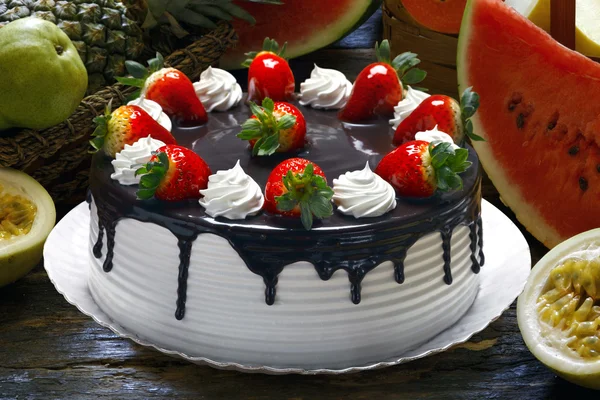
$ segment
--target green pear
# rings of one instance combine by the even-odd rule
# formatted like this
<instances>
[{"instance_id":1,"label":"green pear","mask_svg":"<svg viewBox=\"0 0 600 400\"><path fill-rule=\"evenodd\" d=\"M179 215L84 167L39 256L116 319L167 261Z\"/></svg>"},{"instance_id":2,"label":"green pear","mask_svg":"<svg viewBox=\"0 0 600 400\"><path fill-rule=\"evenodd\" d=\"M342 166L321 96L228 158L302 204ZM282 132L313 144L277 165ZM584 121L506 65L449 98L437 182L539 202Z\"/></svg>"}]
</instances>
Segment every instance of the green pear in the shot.
<instances>
[{"instance_id":1,"label":"green pear","mask_svg":"<svg viewBox=\"0 0 600 400\"><path fill-rule=\"evenodd\" d=\"M16 127L22 128L43 129L53 126L67 119L75 110L84 96L87 86L87 73L84 65L69 37L53 23L33 17L13 21L0 29L0 130Z\"/></svg>"}]
</instances>

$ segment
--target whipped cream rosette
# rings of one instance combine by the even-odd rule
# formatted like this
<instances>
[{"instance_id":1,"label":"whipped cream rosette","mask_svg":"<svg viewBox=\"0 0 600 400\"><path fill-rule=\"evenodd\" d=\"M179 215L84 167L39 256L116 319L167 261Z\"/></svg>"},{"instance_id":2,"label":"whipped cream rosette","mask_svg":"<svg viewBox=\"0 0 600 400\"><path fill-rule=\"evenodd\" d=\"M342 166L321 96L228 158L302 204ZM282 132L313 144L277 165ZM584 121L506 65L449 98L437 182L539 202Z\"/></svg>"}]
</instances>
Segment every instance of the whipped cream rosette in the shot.
<instances>
[{"instance_id":1,"label":"whipped cream rosette","mask_svg":"<svg viewBox=\"0 0 600 400\"><path fill-rule=\"evenodd\" d=\"M345 75L339 71L331 69L320 68L315 64L309 79L300 84L300 104L304 106L310 106L317 109L340 109L345 106L352 91L352 83L346 79Z\"/></svg>"},{"instance_id":2,"label":"whipped cream rosette","mask_svg":"<svg viewBox=\"0 0 600 400\"><path fill-rule=\"evenodd\" d=\"M264 197L261 189L254 179L245 173L238 160L236 164L232 169L226 170L221 170L210 176L207 189L199 191L204 196L199 202L209 216L214 217L221 216L230 219L244 219L248 216L255 215L262 209L264 202Z\"/></svg>"},{"instance_id":3,"label":"whipped cream rosette","mask_svg":"<svg viewBox=\"0 0 600 400\"><path fill-rule=\"evenodd\" d=\"M409 86L407 86L404 97L398 104L394 109L394 118L389 121L395 130L400 123L412 113L419 105L422 101L430 96L430 95L424 92L414 89Z\"/></svg>"},{"instance_id":4,"label":"whipped cream rosette","mask_svg":"<svg viewBox=\"0 0 600 400\"><path fill-rule=\"evenodd\" d=\"M199 81L193 84L196 93L203 105L208 112L217 111L226 111L236 106L241 102L242 96L242 90L240 86L233 75L226 71L218 68L213 68L209 66L201 75Z\"/></svg>"},{"instance_id":5,"label":"whipped cream rosette","mask_svg":"<svg viewBox=\"0 0 600 400\"><path fill-rule=\"evenodd\" d=\"M123 185L131 185L138 184L140 180L141 176L135 176L135 171L143 165L150 161L153 152L166 144L161 141L153 139L149 135L148 137L140 139L131 145L126 144L120 152L116 154L115 159L111 162L115 172L111 174L111 179L116 180Z\"/></svg>"}]
</instances>

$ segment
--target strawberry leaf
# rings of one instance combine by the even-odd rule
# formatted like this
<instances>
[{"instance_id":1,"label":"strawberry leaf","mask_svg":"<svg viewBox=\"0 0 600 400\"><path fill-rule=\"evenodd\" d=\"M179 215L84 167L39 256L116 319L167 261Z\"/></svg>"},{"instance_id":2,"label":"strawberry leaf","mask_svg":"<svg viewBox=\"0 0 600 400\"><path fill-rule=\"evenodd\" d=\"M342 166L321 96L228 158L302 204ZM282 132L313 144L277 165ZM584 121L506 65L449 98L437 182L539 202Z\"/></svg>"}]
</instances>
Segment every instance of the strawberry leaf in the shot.
<instances>
[{"instance_id":1,"label":"strawberry leaf","mask_svg":"<svg viewBox=\"0 0 600 400\"><path fill-rule=\"evenodd\" d=\"M127 86L130 86L142 88L143 87L145 83L145 79L134 78L130 77L116 77L116 80L120 83Z\"/></svg>"},{"instance_id":2,"label":"strawberry leaf","mask_svg":"<svg viewBox=\"0 0 600 400\"><path fill-rule=\"evenodd\" d=\"M254 116L246 121L242 125L242 131L236 136L243 140L256 140L253 146L252 151L253 156L264 156L271 155L280 148L280 131L287 129L293 128L296 122L296 117L290 114L285 114L278 118L274 114L275 104L271 98L265 98L260 106L252 102L249 102L250 109Z\"/></svg>"},{"instance_id":3,"label":"strawberry leaf","mask_svg":"<svg viewBox=\"0 0 600 400\"><path fill-rule=\"evenodd\" d=\"M387 39L381 42L381 46L380 44L376 42L375 47L377 59L380 63L381 62L389 64L391 63L391 52L389 42Z\"/></svg>"},{"instance_id":4,"label":"strawberry leaf","mask_svg":"<svg viewBox=\"0 0 600 400\"><path fill-rule=\"evenodd\" d=\"M267 97L263 99L262 104L263 109L269 113L273 113L274 109L274 103L272 99L268 97Z\"/></svg>"},{"instance_id":5,"label":"strawberry leaf","mask_svg":"<svg viewBox=\"0 0 600 400\"><path fill-rule=\"evenodd\" d=\"M125 62L125 66L128 73L134 78L141 79L145 79L148 75L148 71L146 67L139 63L134 61L128 60L126 61Z\"/></svg>"},{"instance_id":6,"label":"strawberry leaf","mask_svg":"<svg viewBox=\"0 0 600 400\"><path fill-rule=\"evenodd\" d=\"M145 200L152 198L155 194L156 191L165 177L169 168L169 158L165 152L153 152L152 154L156 156L157 160L149 162L135 171L135 176L141 175L139 185L139 189L136 193L138 199Z\"/></svg>"},{"instance_id":7,"label":"strawberry leaf","mask_svg":"<svg viewBox=\"0 0 600 400\"><path fill-rule=\"evenodd\" d=\"M462 179L459 174L466 171L472 164L470 161L467 161L468 155L468 150L464 148L454 149L451 142L439 142L430 143L429 148L429 153L431 157L431 165L434 170L437 190L443 192L462 189L463 185Z\"/></svg>"},{"instance_id":8,"label":"strawberry leaf","mask_svg":"<svg viewBox=\"0 0 600 400\"><path fill-rule=\"evenodd\" d=\"M393 68L397 71L399 76L403 76L409 69L414 67L421 62L416 53L408 52L404 52L395 57L391 64Z\"/></svg>"},{"instance_id":9,"label":"strawberry leaf","mask_svg":"<svg viewBox=\"0 0 600 400\"><path fill-rule=\"evenodd\" d=\"M304 202L300 203L301 216L301 220L302 224L306 230L310 230L312 228L313 220L313 216L312 212L308 203Z\"/></svg>"},{"instance_id":10,"label":"strawberry leaf","mask_svg":"<svg viewBox=\"0 0 600 400\"><path fill-rule=\"evenodd\" d=\"M427 72L421 69L417 68L414 68L409 70L402 76L401 81L405 84L409 85L416 84L421 82L426 78L427 74Z\"/></svg>"},{"instance_id":11,"label":"strawberry leaf","mask_svg":"<svg viewBox=\"0 0 600 400\"><path fill-rule=\"evenodd\" d=\"M256 155L260 156L271 155L276 152L276 150L280 147L279 138L279 134L278 132L268 136L260 139L264 139L262 143L259 146L257 141L254 148L258 150Z\"/></svg>"},{"instance_id":12,"label":"strawberry leaf","mask_svg":"<svg viewBox=\"0 0 600 400\"><path fill-rule=\"evenodd\" d=\"M486 141L482 137L478 135L473 132L473 124L471 119L475 114L480 104L480 98L478 94L472 90L472 87L468 87L463 93L461 97L461 118L465 132L466 136L470 138L473 141Z\"/></svg>"},{"instance_id":13,"label":"strawberry leaf","mask_svg":"<svg viewBox=\"0 0 600 400\"><path fill-rule=\"evenodd\" d=\"M332 189L328 187L326 181L322 176L314 174L314 164L308 163L303 172L295 173L288 171L282 179L284 187L287 191L284 195L276 197L277 207L280 211L290 211L299 206L301 214L301 221L305 229L310 230L312 226L314 218L323 219L332 215L333 211L333 206L331 202L334 193Z\"/></svg>"}]
</instances>

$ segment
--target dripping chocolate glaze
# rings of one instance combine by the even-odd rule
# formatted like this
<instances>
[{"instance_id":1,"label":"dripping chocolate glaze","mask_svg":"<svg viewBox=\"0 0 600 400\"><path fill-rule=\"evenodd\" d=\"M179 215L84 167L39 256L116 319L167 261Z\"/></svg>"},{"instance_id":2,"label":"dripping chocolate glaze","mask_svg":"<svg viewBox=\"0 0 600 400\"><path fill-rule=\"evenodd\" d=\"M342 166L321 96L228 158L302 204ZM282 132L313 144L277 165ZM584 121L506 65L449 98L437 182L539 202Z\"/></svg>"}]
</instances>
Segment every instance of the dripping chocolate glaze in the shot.
<instances>
[{"instance_id":1,"label":"dripping chocolate glaze","mask_svg":"<svg viewBox=\"0 0 600 400\"><path fill-rule=\"evenodd\" d=\"M399 199L396 209L380 217L357 219L334 212L334 216L316 223L310 233L303 229L299 220L264 213L242 220L212 219L195 200L174 203L136 200L137 186L123 186L109 178L113 170L108 158L99 153L94 156L91 175L91 190L98 210L99 232L93 255L102 258L103 235L105 231L107 247L103 269L108 272L112 269L115 229L120 219L130 218L163 226L177 236L180 252L176 318L184 318L187 278L193 240L200 234L212 233L227 239L252 272L262 277L265 284L265 302L270 305L275 301L278 276L285 266L300 261L312 262L321 280L329 280L336 270L345 269L349 278L351 300L357 305L361 300L361 283L366 274L384 261L391 261L394 265L394 277L398 283L404 282L404 260L409 249L421 236L439 231L442 238L442 255L440 276L448 285L452 282L450 244L452 231L459 225L467 225L470 230L472 271L476 274L483 263L482 232L480 218L480 166L473 149L468 147L473 166L463 174L464 189L420 201ZM247 143L236 138L240 125L249 115L249 109L243 105L227 113L211 113L207 125L195 128L175 128L174 135L180 144L192 148L208 163L213 172L232 168L238 159L246 172L254 178L263 189L270 171L285 158L297 156L306 158L316 163L324 170L329 183L343 173L363 168L366 161L374 168L385 154L395 147L390 143L393 132L386 120L367 125L350 125L341 123L334 112L300 107L307 121L307 146L300 153L251 158Z\"/></svg>"}]
</instances>

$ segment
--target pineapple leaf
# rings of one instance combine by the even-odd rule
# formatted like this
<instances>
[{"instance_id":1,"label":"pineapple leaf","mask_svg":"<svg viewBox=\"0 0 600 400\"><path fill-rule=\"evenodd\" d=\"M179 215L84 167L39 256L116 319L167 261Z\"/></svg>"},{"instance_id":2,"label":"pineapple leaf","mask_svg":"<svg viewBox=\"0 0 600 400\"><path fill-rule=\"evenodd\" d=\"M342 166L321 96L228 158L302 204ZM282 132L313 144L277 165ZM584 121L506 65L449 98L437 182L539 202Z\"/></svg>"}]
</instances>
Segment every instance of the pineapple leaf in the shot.
<instances>
[{"instance_id":1,"label":"pineapple leaf","mask_svg":"<svg viewBox=\"0 0 600 400\"><path fill-rule=\"evenodd\" d=\"M217 26L211 19L197 12L187 9L186 11L177 16L177 19L188 24L208 29L215 29Z\"/></svg>"},{"instance_id":2,"label":"pineapple leaf","mask_svg":"<svg viewBox=\"0 0 600 400\"><path fill-rule=\"evenodd\" d=\"M215 18L219 20L229 21L233 19L232 15L219 8L218 6L206 5L196 5L191 8L199 14Z\"/></svg>"},{"instance_id":3,"label":"pineapple leaf","mask_svg":"<svg viewBox=\"0 0 600 400\"><path fill-rule=\"evenodd\" d=\"M252 24L255 24L256 20L244 9L232 3L224 2L220 7L235 17L246 21Z\"/></svg>"}]
</instances>

